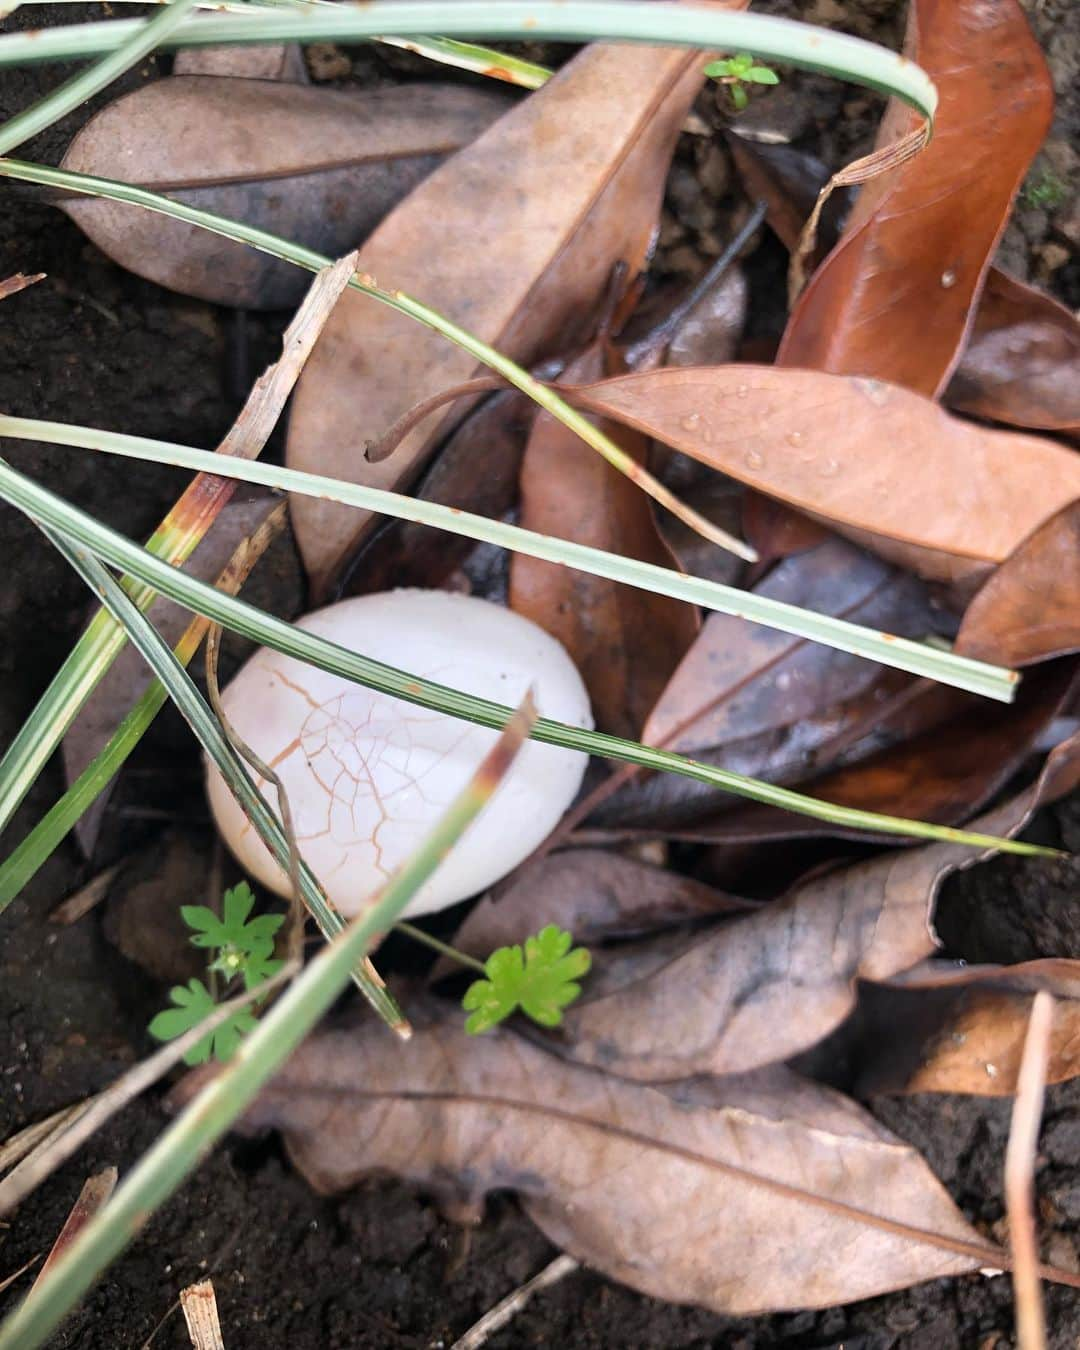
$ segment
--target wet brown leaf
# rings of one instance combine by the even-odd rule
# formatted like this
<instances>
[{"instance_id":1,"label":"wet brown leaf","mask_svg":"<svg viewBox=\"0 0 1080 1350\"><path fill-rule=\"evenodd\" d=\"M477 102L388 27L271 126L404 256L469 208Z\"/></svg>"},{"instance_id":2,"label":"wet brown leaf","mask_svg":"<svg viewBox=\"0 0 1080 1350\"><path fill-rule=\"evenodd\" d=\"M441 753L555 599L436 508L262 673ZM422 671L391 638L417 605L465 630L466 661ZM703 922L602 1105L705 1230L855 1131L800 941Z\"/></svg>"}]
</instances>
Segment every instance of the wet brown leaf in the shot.
<instances>
[{"instance_id":1,"label":"wet brown leaf","mask_svg":"<svg viewBox=\"0 0 1080 1350\"><path fill-rule=\"evenodd\" d=\"M809 789L819 799L838 805L948 825L963 824L1001 789L1030 755L1035 742L1065 706L1075 685L1075 669L1065 662L1027 677L1013 706L989 705L983 700L935 688L917 690L895 720L885 717L864 730L871 754L864 749L857 761L814 778ZM744 843L796 838L847 837L864 840L871 836L762 804L740 803L734 809L664 834L689 841L720 843ZM874 752L874 737L900 737L900 742ZM845 736L848 755L858 756L860 747Z\"/></svg>"},{"instance_id":2,"label":"wet brown leaf","mask_svg":"<svg viewBox=\"0 0 1080 1350\"><path fill-rule=\"evenodd\" d=\"M708 919L754 908L754 903L716 890L668 869L652 866L608 850L576 848L539 859L527 867L515 882L495 899L486 897L470 911L452 941L459 950L484 960L498 947L519 942L552 922L572 932L576 943L587 946L613 938L627 938L672 925ZM440 975L454 968L448 965L439 967Z\"/></svg>"},{"instance_id":3,"label":"wet brown leaf","mask_svg":"<svg viewBox=\"0 0 1080 1350\"><path fill-rule=\"evenodd\" d=\"M649 977L590 1002L587 991L564 1017L564 1051L577 1061L629 1078L654 1082L701 1074L742 1073L788 1059L814 1045L836 1028L856 1006L856 980L883 981L924 961L936 948L930 922L937 892L944 878L991 855L962 845L941 843L884 855L811 878L758 914L733 920ZM1080 756L1065 744L1052 753L1038 782L973 823L974 830L1008 836L1022 828L1037 804L1069 788L1080 775Z\"/></svg>"},{"instance_id":4,"label":"wet brown leaf","mask_svg":"<svg viewBox=\"0 0 1080 1350\"><path fill-rule=\"evenodd\" d=\"M642 738L648 743L690 754L789 725L864 692L883 673L879 664L753 624L737 617L710 613L700 634L649 715ZM838 538L830 538L816 548L780 562L754 589L755 594L910 637L923 637L934 624L928 598L920 583Z\"/></svg>"},{"instance_id":5,"label":"wet brown leaf","mask_svg":"<svg viewBox=\"0 0 1080 1350\"><path fill-rule=\"evenodd\" d=\"M996 269L991 269L976 314L969 340L944 397L951 407L975 416L1022 427L1080 434L1080 322L1069 310L1035 288L1022 283Z\"/></svg>"},{"instance_id":6,"label":"wet brown leaf","mask_svg":"<svg viewBox=\"0 0 1080 1350\"><path fill-rule=\"evenodd\" d=\"M526 364L584 341L616 261L626 262L632 278L643 264L658 214L665 175L679 127L702 82L700 52L604 45L584 50L544 86L433 174L394 211L361 249L358 267L385 285L410 292L516 360ZM367 463L362 450L416 403L473 375L475 358L409 318L355 292L343 299L297 389L288 442L289 465L383 488L407 488L415 478L438 437L464 414L461 407L429 417L378 464ZM294 529L318 600L328 589L373 522L371 514L301 497L292 503Z\"/></svg>"},{"instance_id":7,"label":"wet brown leaf","mask_svg":"<svg viewBox=\"0 0 1080 1350\"><path fill-rule=\"evenodd\" d=\"M700 618L694 606L568 568L514 553L510 566L509 607L538 624L564 645L586 682L598 730L636 739L649 712L700 629ZM647 496L558 420L541 411L534 424L521 466L521 525L530 530L670 568L676 561L658 532ZM601 337L567 368L565 379L577 384L627 369L606 338ZM645 462L648 448L644 436L599 423L639 465Z\"/></svg>"},{"instance_id":8,"label":"wet brown leaf","mask_svg":"<svg viewBox=\"0 0 1080 1350\"><path fill-rule=\"evenodd\" d=\"M574 389L574 402L588 411L613 418L789 504L832 523L840 531L931 578L950 579L967 576L1007 557L1036 527L1080 495L1080 455L1048 439L980 427L949 416L928 399L875 379L831 375L814 371L737 365L723 367L658 370L631 374Z\"/></svg>"},{"instance_id":9,"label":"wet brown leaf","mask_svg":"<svg viewBox=\"0 0 1080 1350\"><path fill-rule=\"evenodd\" d=\"M506 1031L471 1040L461 1032L456 1008L401 1049L369 1022L311 1036L246 1115L245 1129L281 1128L291 1158L316 1189L327 1194L353 1185L367 1175L389 1172L432 1190L459 1215L476 1215L486 1192L515 1189L529 1215L552 1242L594 1268L654 1297L740 1314L783 1308L828 1306L941 1275L961 1273L993 1260L920 1157L849 1100L786 1073L678 1085L667 1092L605 1077L559 1061Z\"/></svg>"},{"instance_id":10,"label":"wet brown leaf","mask_svg":"<svg viewBox=\"0 0 1080 1350\"><path fill-rule=\"evenodd\" d=\"M252 225L336 257L354 248L440 162L484 131L510 105L500 93L430 83L366 91L334 90L268 80L188 75L156 82L116 100L91 119L74 139L62 163L65 169L137 183L188 204ZM132 206L106 200L70 199L60 204L100 249L125 268L168 288L214 302L248 308L284 308L298 303L310 280L301 269L196 227Z\"/></svg>"},{"instance_id":11,"label":"wet brown leaf","mask_svg":"<svg viewBox=\"0 0 1080 1350\"><path fill-rule=\"evenodd\" d=\"M928 1092L962 1093L989 1096L1013 1095L1033 998L1042 989L1053 994L1055 1002L1048 1082L1062 1082L1080 1075L1080 961L1047 958L1013 966L982 966L959 968L948 962L929 962L884 985L865 985L860 992L860 1038L855 1054L858 1095Z\"/></svg>"},{"instance_id":12,"label":"wet brown leaf","mask_svg":"<svg viewBox=\"0 0 1080 1350\"><path fill-rule=\"evenodd\" d=\"M995 571L969 605L954 647L959 654L1012 666L1022 666L1080 650L1080 501L1071 504L1036 530Z\"/></svg>"},{"instance_id":13,"label":"wet brown leaf","mask_svg":"<svg viewBox=\"0 0 1080 1350\"><path fill-rule=\"evenodd\" d=\"M778 358L779 364L885 379L931 397L942 391L954 367L968 329L969 317L1016 192L1048 128L1052 112L1052 87L1048 70L1018 0L914 0L905 52L935 80L940 98L933 141L914 159L863 187L840 242L808 284L792 316ZM916 127L917 115L893 99L882 126L878 145L890 144Z\"/></svg>"}]
</instances>

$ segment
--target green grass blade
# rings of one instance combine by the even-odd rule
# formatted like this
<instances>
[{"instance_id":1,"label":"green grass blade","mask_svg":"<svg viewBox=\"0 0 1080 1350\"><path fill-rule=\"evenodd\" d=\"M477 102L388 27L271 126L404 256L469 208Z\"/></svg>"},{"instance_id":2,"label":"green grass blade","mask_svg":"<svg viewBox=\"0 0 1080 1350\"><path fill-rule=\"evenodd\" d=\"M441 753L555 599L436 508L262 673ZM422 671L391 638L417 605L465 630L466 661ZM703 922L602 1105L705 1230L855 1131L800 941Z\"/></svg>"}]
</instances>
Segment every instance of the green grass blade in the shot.
<instances>
[{"instance_id":1,"label":"green grass blade","mask_svg":"<svg viewBox=\"0 0 1080 1350\"><path fill-rule=\"evenodd\" d=\"M0 461L0 496L71 542L78 543L107 562L138 577L172 599L257 642L356 683L413 704L496 729L504 725L510 710L502 705L464 693L378 662L291 625L176 570ZM1055 849L836 805L638 743L540 718L529 733L536 740L660 771L673 772L726 791L848 829L951 842L1029 856L1059 856Z\"/></svg>"},{"instance_id":2,"label":"green grass blade","mask_svg":"<svg viewBox=\"0 0 1080 1350\"><path fill-rule=\"evenodd\" d=\"M258 834L285 871L289 871L289 846L281 827L189 675L146 617L94 555L45 525L45 533L124 629L175 703L209 757L213 760ZM327 938L340 934L345 924L338 913L330 906L310 869L302 862L299 869L302 899ZM392 1027L400 1027L404 1019L385 989L362 968L354 973L356 982L377 1012Z\"/></svg>"},{"instance_id":3,"label":"green grass blade","mask_svg":"<svg viewBox=\"0 0 1080 1350\"><path fill-rule=\"evenodd\" d=\"M0 127L0 155L7 155L16 147L45 129L100 91L148 54L178 29L194 6L196 0L171 0L168 6L152 19L143 23L121 43L107 52L91 67L79 73L34 105L13 117Z\"/></svg>"},{"instance_id":4,"label":"green grass blade","mask_svg":"<svg viewBox=\"0 0 1080 1350\"><path fill-rule=\"evenodd\" d=\"M451 532L755 622L879 662L883 664L1005 702L1013 698L1018 677L1015 672L945 652L929 646L659 566L544 535L495 520L399 494L254 461L223 461L219 455L189 447L87 428L0 415L0 436L86 448L208 472L359 507Z\"/></svg>"},{"instance_id":5,"label":"green grass blade","mask_svg":"<svg viewBox=\"0 0 1080 1350\"><path fill-rule=\"evenodd\" d=\"M0 913L19 894L120 770L165 703L167 696L161 684L157 681L145 691L121 722L104 748L0 866Z\"/></svg>"},{"instance_id":6,"label":"green grass blade","mask_svg":"<svg viewBox=\"0 0 1080 1350\"><path fill-rule=\"evenodd\" d=\"M116 1192L53 1265L47 1275L0 1328L0 1350L36 1350L104 1270L141 1229L157 1208L174 1193L323 1015L348 982L350 972L380 933L387 931L482 808L509 767L524 737L528 715L519 712L467 787L452 804L421 847L384 888L371 907L313 959L241 1044L231 1061L135 1165Z\"/></svg>"},{"instance_id":7,"label":"green grass blade","mask_svg":"<svg viewBox=\"0 0 1080 1350\"><path fill-rule=\"evenodd\" d=\"M932 121L938 99L932 81L918 66L896 53L854 37L782 19L691 4L639 3L634 0L503 0L498 5L485 0L376 0L363 5L313 6L309 10L189 17L163 45L171 48L238 43L298 41L358 41L390 34L403 37L437 32L449 38L518 39L578 42L605 40L748 52L757 58L826 73L898 97ZM0 67L97 55L113 50L144 24L143 20L111 20L28 34L0 36Z\"/></svg>"}]
</instances>

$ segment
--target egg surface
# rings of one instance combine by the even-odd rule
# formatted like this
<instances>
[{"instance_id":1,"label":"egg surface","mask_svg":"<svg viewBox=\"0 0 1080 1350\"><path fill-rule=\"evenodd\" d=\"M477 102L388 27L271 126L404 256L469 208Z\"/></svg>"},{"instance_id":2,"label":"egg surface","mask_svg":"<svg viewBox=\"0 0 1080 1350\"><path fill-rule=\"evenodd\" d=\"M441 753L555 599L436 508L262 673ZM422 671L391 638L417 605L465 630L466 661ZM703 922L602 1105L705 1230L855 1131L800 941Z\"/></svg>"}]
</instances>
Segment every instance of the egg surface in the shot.
<instances>
[{"instance_id":1,"label":"egg surface","mask_svg":"<svg viewBox=\"0 0 1080 1350\"><path fill-rule=\"evenodd\" d=\"M223 708L238 734L280 777L288 795L300 852L340 912L355 915L424 839L488 753L500 733L370 690L264 647L247 662L223 692ZM532 688L541 715L585 729L594 725L583 681L562 645L531 621L486 600L442 591L399 590L349 599L313 612L298 621L298 627L401 670L512 707ZM480 814L407 907L410 916L437 910L485 890L519 864L548 834L577 794L588 758L583 753L529 741ZM233 854L250 875L280 894L289 894L289 881L246 818L214 765L207 765L208 795L215 822ZM257 778L258 788L276 811L274 785Z\"/></svg>"}]
</instances>

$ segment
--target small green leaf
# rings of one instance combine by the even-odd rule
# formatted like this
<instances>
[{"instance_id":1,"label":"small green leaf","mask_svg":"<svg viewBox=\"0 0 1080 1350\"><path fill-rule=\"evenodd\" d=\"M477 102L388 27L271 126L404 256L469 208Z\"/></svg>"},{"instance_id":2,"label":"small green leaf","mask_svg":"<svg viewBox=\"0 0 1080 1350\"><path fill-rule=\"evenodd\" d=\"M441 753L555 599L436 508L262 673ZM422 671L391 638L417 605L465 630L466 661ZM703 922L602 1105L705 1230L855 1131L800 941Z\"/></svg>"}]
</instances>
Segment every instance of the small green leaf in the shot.
<instances>
[{"instance_id":1,"label":"small green leaf","mask_svg":"<svg viewBox=\"0 0 1080 1350\"><path fill-rule=\"evenodd\" d=\"M770 68L763 66L752 66L745 74L743 78L750 82L765 85L777 85L780 81L778 74Z\"/></svg>"},{"instance_id":2,"label":"small green leaf","mask_svg":"<svg viewBox=\"0 0 1080 1350\"><path fill-rule=\"evenodd\" d=\"M148 1027L149 1033L156 1039L163 1041L173 1040L190 1030L212 1013L216 1006L208 989L199 978L192 978L186 986L176 986L170 990L170 998L175 1006L161 1012L154 1017ZM199 1041L185 1053L184 1062L191 1066L206 1062L213 1053L219 1061L225 1062L234 1052L241 1039L258 1024L249 1009L240 1009L217 1028Z\"/></svg>"},{"instance_id":3,"label":"small green leaf","mask_svg":"<svg viewBox=\"0 0 1080 1350\"><path fill-rule=\"evenodd\" d=\"M479 1034L490 1029L519 1008L540 1025L551 1027L560 1025L563 1009L577 998L581 987L575 982L590 969L591 958L587 950L582 947L571 951L572 936L555 925L550 925L525 941L524 952L518 944L497 949L484 964L488 979L475 981L466 992L462 1007L472 1015L465 1021L468 1034Z\"/></svg>"},{"instance_id":4,"label":"small green leaf","mask_svg":"<svg viewBox=\"0 0 1080 1350\"><path fill-rule=\"evenodd\" d=\"M704 73L707 77L715 79L720 79L731 77L734 73L732 60L728 59L718 59L706 65Z\"/></svg>"},{"instance_id":5,"label":"small green leaf","mask_svg":"<svg viewBox=\"0 0 1080 1350\"><path fill-rule=\"evenodd\" d=\"M748 105L748 97L744 89L738 84L730 87L730 94L732 102L736 110L741 111L745 109Z\"/></svg>"},{"instance_id":6,"label":"small green leaf","mask_svg":"<svg viewBox=\"0 0 1080 1350\"><path fill-rule=\"evenodd\" d=\"M193 945L206 948L220 948L224 954L231 949L237 953L259 954L268 952L272 947L274 936L284 921L284 915L262 915L248 921L255 898L248 883L244 882L226 891L223 898L223 914L220 918L205 906L181 906L181 915L187 925L197 933L190 939ZM240 967L236 965L231 973L235 973Z\"/></svg>"}]
</instances>

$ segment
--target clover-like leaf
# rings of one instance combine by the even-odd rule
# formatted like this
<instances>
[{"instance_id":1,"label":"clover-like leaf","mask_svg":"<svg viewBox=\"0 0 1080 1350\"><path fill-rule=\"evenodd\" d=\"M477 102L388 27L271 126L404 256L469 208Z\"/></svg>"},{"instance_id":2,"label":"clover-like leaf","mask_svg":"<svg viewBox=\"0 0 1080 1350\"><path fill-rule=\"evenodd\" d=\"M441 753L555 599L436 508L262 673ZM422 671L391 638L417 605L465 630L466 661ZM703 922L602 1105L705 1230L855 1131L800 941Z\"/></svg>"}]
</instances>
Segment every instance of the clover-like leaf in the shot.
<instances>
[{"instance_id":1,"label":"clover-like leaf","mask_svg":"<svg viewBox=\"0 0 1080 1350\"><path fill-rule=\"evenodd\" d=\"M462 1007L472 1015L465 1021L468 1034L480 1034L503 1020L518 1008L538 1024L549 1027L557 1026L562 1021L562 1010L577 998L581 988L575 981L587 972L591 964L590 953L582 947L571 951L572 936L556 925L548 925L538 935L527 938L524 947L516 945L499 948L485 962L486 979L475 981L466 992Z\"/></svg>"},{"instance_id":2,"label":"clover-like leaf","mask_svg":"<svg viewBox=\"0 0 1080 1350\"><path fill-rule=\"evenodd\" d=\"M210 992L202 981L193 977L186 986L176 986L170 990L170 999L175 1006L156 1014L147 1029L154 1038L163 1041L174 1040L196 1026L215 1010L216 1005ZM213 1054L221 1063L230 1058L242 1038L258 1024L249 1009L241 1009L221 1025L201 1039L184 1054L184 1062L190 1065L204 1064Z\"/></svg>"},{"instance_id":3,"label":"clover-like leaf","mask_svg":"<svg viewBox=\"0 0 1080 1350\"><path fill-rule=\"evenodd\" d=\"M273 938L284 920L284 915L261 915L253 919L248 918L255 903L255 897L248 883L243 882L225 892L221 918L206 906L181 906L181 914L187 926L196 931L191 941L195 946L233 950L240 953L268 953L272 948Z\"/></svg>"}]
</instances>

